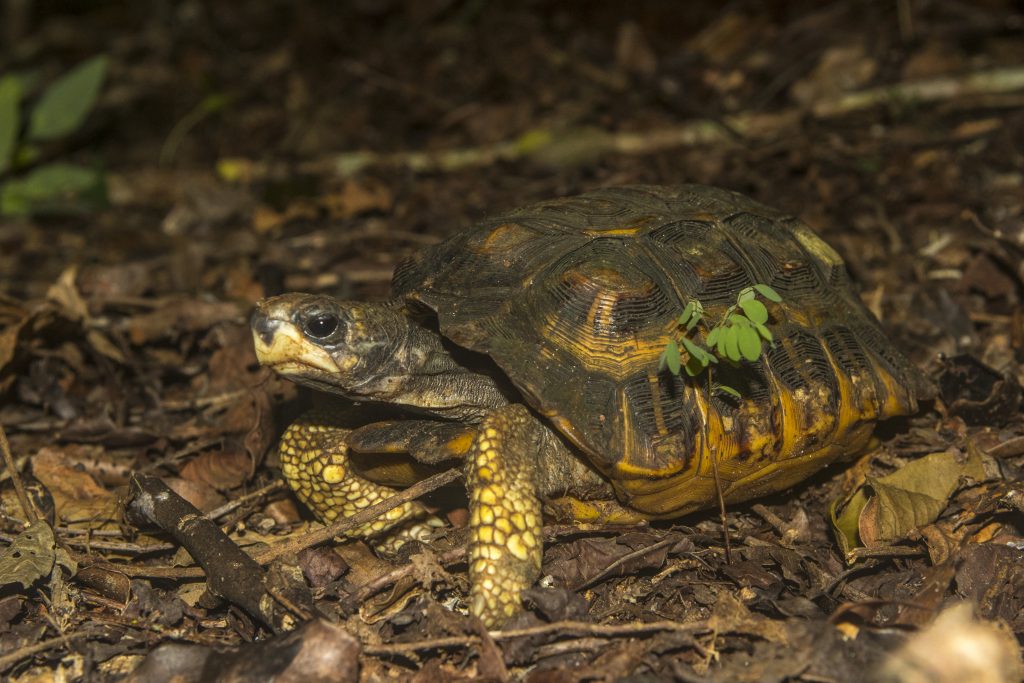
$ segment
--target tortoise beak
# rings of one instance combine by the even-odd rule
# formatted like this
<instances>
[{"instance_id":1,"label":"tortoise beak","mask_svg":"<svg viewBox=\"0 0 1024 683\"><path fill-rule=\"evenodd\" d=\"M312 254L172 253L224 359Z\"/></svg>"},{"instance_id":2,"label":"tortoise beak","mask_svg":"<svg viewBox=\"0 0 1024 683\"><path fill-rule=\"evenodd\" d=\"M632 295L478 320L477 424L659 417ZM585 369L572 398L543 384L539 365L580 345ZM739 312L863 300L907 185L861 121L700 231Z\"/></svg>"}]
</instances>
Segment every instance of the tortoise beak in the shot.
<instances>
[{"instance_id":1,"label":"tortoise beak","mask_svg":"<svg viewBox=\"0 0 1024 683\"><path fill-rule=\"evenodd\" d=\"M259 302L250 322L257 359L263 365L271 367L282 375L299 377L325 373L333 375L339 372L338 364L326 350L312 341L294 324L287 317L288 310L277 310L283 307L273 305L275 300Z\"/></svg>"}]
</instances>

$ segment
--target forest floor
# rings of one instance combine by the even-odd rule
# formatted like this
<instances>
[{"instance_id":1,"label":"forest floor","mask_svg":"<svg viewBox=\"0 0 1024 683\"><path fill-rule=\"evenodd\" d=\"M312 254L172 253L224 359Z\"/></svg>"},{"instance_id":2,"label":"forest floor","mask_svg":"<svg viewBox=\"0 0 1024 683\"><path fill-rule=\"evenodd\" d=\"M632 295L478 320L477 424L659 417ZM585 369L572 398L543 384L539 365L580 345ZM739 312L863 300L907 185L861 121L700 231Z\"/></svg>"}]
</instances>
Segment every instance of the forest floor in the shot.
<instances>
[{"instance_id":1,"label":"forest floor","mask_svg":"<svg viewBox=\"0 0 1024 683\"><path fill-rule=\"evenodd\" d=\"M1024 421L1019 400L1024 367L1024 13L1014 0L562 3L461 1L6 3L0 74L31 73L38 90L80 61L105 53L110 67L96 106L80 129L0 177L0 192L40 163L71 162L102 170L103 194L0 218L0 419L11 448L0 477L0 636L0 676L7 680L266 680L281 669L308 680L747 681L1020 681L1024 618ZM520 620L492 633L466 614L465 507L456 482L427 496L452 522L434 541L383 559L361 541L332 542L282 483L274 445L284 427L312 397L257 365L247 321L256 300L284 291L316 291L351 299L384 300L395 264L492 213L605 185L699 183L733 189L799 217L837 250L892 341L939 384L939 396L916 416L879 430L880 447L848 465L829 468L794 490L728 509L729 562L717 512L629 529L548 526L542 579ZM162 480L256 560L249 569L199 568L181 545L203 543L186 531L144 525L123 510L154 494ZM844 548L836 538L829 510L866 483L873 498ZM878 481L916 461L946 485L942 494ZM221 598L255 576L278 602L271 614Z\"/></svg>"}]
</instances>

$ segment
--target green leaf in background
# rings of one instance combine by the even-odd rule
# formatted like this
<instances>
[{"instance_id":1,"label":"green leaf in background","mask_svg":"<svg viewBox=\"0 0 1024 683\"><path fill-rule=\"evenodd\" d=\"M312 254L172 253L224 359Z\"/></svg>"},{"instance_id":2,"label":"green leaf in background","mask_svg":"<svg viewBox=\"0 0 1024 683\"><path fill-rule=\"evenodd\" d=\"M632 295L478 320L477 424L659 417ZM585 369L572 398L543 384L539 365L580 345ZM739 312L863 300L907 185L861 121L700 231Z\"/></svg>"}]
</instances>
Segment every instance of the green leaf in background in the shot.
<instances>
[{"instance_id":1,"label":"green leaf in background","mask_svg":"<svg viewBox=\"0 0 1024 683\"><path fill-rule=\"evenodd\" d=\"M10 168L20 127L20 113L19 109L22 93L21 80L13 75L9 75L0 79L0 174Z\"/></svg>"},{"instance_id":2,"label":"green leaf in background","mask_svg":"<svg viewBox=\"0 0 1024 683\"><path fill-rule=\"evenodd\" d=\"M99 55L80 64L62 76L47 89L31 112L28 135L29 139L35 141L47 141L66 136L78 129L94 106L106 74L109 59L104 55Z\"/></svg>"},{"instance_id":3,"label":"green leaf in background","mask_svg":"<svg viewBox=\"0 0 1024 683\"><path fill-rule=\"evenodd\" d=\"M67 213L92 210L105 206L105 187L102 173L94 169L62 163L55 163L37 168L24 177L10 180L0 187L0 215L21 216L37 213Z\"/></svg>"}]
</instances>

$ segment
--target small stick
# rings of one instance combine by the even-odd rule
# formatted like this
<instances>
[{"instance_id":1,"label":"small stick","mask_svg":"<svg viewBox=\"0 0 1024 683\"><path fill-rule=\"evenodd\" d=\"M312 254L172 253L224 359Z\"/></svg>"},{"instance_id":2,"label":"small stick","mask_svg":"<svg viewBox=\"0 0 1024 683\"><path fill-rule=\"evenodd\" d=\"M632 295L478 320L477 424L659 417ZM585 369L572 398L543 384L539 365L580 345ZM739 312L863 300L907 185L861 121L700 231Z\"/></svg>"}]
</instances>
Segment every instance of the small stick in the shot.
<instances>
[{"instance_id":1,"label":"small stick","mask_svg":"<svg viewBox=\"0 0 1024 683\"><path fill-rule=\"evenodd\" d=\"M352 529L372 521L388 511L456 480L462 476L461 468L456 467L431 476L388 498L351 516L345 517L328 526L313 531L298 538L293 538L274 544L256 556L256 561L260 564L264 565L282 556L298 552L304 549L332 539Z\"/></svg>"},{"instance_id":2,"label":"small stick","mask_svg":"<svg viewBox=\"0 0 1024 683\"><path fill-rule=\"evenodd\" d=\"M157 525L182 545L206 572L208 589L214 594L235 604L276 632L291 630L295 624L295 620L279 601L267 592L266 575L262 567L239 547L213 522L205 517L193 506L175 493L158 478L136 473L131 478L129 485L130 492L126 510L147 521ZM300 617L308 616L299 612Z\"/></svg>"},{"instance_id":3,"label":"small stick","mask_svg":"<svg viewBox=\"0 0 1024 683\"><path fill-rule=\"evenodd\" d=\"M628 637L664 631L684 633L699 633L713 631L708 621L690 622L686 623L665 620L646 623L637 622L622 624L606 625L577 621L559 621L532 627L488 632L495 641L505 641L519 638L554 634L558 636L577 635L609 638ZM480 641L477 636L458 636L384 645L365 645L364 654L374 656L389 656L434 649L464 648Z\"/></svg>"},{"instance_id":4,"label":"small stick","mask_svg":"<svg viewBox=\"0 0 1024 683\"><path fill-rule=\"evenodd\" d=\"M35 508L28 497L19 473L16 468L5 431L2 425L0 425L0 451L2 451L2 456L14 486L19 503L25 516L29 523L33 523L39 519Z\"/></svg>"}]
</instances>

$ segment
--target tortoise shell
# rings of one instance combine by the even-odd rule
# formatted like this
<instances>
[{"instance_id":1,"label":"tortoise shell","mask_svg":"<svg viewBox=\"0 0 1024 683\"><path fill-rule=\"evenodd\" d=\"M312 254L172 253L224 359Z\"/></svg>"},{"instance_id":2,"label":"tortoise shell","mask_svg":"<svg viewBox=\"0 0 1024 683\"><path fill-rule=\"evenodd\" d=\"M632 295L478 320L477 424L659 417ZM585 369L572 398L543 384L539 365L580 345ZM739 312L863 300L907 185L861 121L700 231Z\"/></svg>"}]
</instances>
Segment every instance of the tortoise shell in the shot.
<instances>
[{"instance_id":1,"label":"tortoise shell","mask_svg":"<svg viewBox=\"0 0 1024 683\"><path fill-rule=\"evenodd\" d=\"M841 257L801 221L731 191L691 185L675 187L639 186L602 189L575 197L542 202L486 220L401 264L392 281L395 296L425 305L435 312L441 333L462 347L490 356L520 391L525 401L580 450L614 485L625 502L650 516L672 516L713 504L715 497L710 457L714 451L727 502L742 500L785 488L839 457L862 450L877 420L916 412L918 399L931 393L926 379L889 341L853 289ZM688 300L699 299L709 319L717 319L744 287L765 282L782 296L781 304L767 302L775 341L757 362L715 366L715 380L739 390L741 399L716 389L708 403L701 382L659 370L659 359ZM701 426L707 420L708 443L704 444Z\"/></svg>"}]
</instances>

